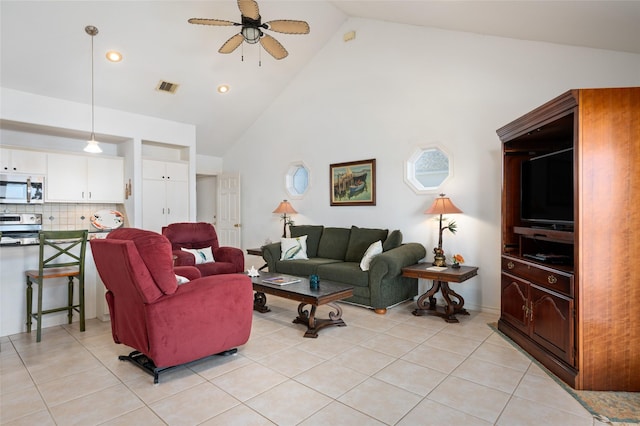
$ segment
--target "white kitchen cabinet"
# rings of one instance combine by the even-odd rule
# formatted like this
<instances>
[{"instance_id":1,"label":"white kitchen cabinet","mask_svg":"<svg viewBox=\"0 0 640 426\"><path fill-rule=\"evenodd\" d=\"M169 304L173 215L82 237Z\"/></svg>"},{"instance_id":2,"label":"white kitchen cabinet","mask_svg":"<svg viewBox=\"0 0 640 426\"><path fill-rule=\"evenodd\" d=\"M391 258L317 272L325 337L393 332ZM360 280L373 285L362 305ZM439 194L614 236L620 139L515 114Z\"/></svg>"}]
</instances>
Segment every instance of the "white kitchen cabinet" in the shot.
<instances>
[{"instance_id":1,"label":"white kitchen cabinet","mask_svg":"<svg viewBox=\"0 0 640 426\"><path fill-rule=\"evenodd\" d=\"M142 214L142 223L144 229L161 232L162 227L171 223L189 221L189 166L185 163L167 162L156 160L143 160L142 164L143 184L142 199L143 203Z\"/></svg>"},{"instance_id":2,"label":"white kitchen cabinet","mask_svg":"<svg viewBox=\"0 0 640 426\"><path fill-rule=\"evenodd\" d=\"M46 201L53 202L80 202L103 203L122 203L124 195L124 164L122 158L94 157L89 157L77 155L57 154L47 154L47 168Z\"/></svg>"},{"instance_id":3,"label":"white kitchen cabinet","mask_svg":"<svg viewBox=\"0 0 640 426\"><path fill-rule=\"evenodd\" d=\"M42 152L27 150L0 148L0 172L5 173L19 173L38 174L45 175L47 167L46 160L46 154Z\"/></svg>"}]
</instances>

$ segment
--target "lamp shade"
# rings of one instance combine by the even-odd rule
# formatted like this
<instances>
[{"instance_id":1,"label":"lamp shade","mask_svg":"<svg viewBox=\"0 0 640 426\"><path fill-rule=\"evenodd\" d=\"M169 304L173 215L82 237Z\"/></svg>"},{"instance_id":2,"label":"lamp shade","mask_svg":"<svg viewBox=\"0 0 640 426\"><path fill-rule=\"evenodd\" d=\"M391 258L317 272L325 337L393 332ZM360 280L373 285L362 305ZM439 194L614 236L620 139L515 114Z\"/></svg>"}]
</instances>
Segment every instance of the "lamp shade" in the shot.
<instances>
[{"instance_id":1,"label":"lamp shade","mask_svg":"<svg viewBox=\"0 0 640 426\"><path fill-rule=\"evenodd\" d=\"M443 196L446 194L440 194L440 197L436 198L431 206L426 210L425 210L424 214L445 214L462 213L462 211L453 204L450 198Z\"/></svg>"},{"instance_id":2,"label":"lamp shade","mask_svg":"<svg viewBox=\"0 0 640 426\"><path fill-rule=\"evenodd\" d=\"M284 214L294 214L298 213L287 200L283 200L277 207L273 212L273 213Z\"/></svg>"}]
</instances>

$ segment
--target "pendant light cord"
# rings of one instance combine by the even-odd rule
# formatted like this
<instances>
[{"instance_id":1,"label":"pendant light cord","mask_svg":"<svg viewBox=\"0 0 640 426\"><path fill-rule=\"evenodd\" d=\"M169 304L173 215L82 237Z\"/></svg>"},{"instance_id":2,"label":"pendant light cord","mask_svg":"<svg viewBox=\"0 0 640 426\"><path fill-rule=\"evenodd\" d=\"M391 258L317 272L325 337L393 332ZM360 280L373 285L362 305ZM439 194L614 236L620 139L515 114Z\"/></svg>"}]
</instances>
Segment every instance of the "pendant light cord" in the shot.
<instances>
[{"instance_id":1,"label":"pendant light cord","mask_svg":"<svg viewBox=\"0 0 640 426\"><path fill-rule=\"evenodd\" d=\"M94 118L95 114L94 97L94 36L98 34L98 28L90 25L85 27L85 32L91 36L91 141L95 140L95 122Z\"/></svg>"},{"instance_id":2,"label":"pendant light cord","mask_svg":"<svg viewBox=\"0 0 640 426\"><path fill-rule=\"evenodd\" d=\"M91 34L91 92L92 120L91 124L92 128L91 136L91 140L95 140L95 135L94 128L95 130L94 121L94 35L96 34Z\"/></svg>"}]
</instances>

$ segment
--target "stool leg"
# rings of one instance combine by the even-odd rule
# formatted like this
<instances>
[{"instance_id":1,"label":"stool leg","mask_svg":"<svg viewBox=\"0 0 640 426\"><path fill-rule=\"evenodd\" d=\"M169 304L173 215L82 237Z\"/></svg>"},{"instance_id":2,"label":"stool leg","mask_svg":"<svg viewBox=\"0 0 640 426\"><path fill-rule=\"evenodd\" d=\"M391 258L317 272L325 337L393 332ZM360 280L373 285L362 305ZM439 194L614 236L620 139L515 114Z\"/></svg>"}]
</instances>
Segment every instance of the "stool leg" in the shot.
<instances>
[{"instance_id":1,"label":"stool leg","mask_svg":"<svg viewBox=\"0 0 640 426\"><path fill-rule=\"evenodd\" d=\"M83 332L85 331L85 297L84 278L80 276L79 281L79 304L80 312L79 310L80 316L80 331Z\"/></svg>"},{"instance_id":2,"label":"stool leg","mask_svg":"<svg viewBox=\"0 0 640 426\"><path fill-rule=\"evenodd\" d=\"M27 332L31 333L32 317L32 284L31 279L27 275L26 280L27 289L26 287L26 304L27 302L26 311L26 320Z\"/></svg>"},{"instance_id":3,"label":"stool leg","mask_svg":"<svg viewBox=\"0 0 640 426\"><path fill-rule=\"evenodd\" d=\"M73 310L73 296L74 288L73 277L69 275L68 280L68 305L67 303L68 311L68 324L72 324Z\"/></svg>"},{"instance_id":4,"label":"stool leg","mask_svg":"<svg viewBox=\"0 0 640 426\"><path fill-rule=\"evenodd\" d=\"M37 316L36 321L37 319L37 342L41 341L42 316L42 298L44 279L40 279L35 282L38 286Z\"/></svg>"}]
</instances>

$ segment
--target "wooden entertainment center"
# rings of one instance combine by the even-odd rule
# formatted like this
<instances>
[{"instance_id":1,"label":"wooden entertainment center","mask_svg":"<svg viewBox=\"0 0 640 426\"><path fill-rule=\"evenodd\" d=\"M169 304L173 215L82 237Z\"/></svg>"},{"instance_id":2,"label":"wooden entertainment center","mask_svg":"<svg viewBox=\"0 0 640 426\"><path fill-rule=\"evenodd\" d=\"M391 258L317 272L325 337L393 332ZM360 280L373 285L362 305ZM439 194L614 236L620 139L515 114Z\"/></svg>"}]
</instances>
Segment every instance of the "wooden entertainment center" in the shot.
<instances>
[{"instance_id":1,"label":"wooden entertainment center","mask_svg":"<svg viewBox=\"0 0 640 426\"><path fill-rule=\"evenodd\" d=\"M624 88L570 90L499 129L497 133L503 144L501 315L499 329L574 389L593 390L640 391L640 203L640 87ZM555 184L562 192L562 182L553 182L553 174L549 174L544 188L527 189L521 175L524 164L554 155L562 150L573 156L573 164L569 163L569 194L564 201L554 191ZM530 191L538 191L550 206L533 206L534 213L522 211L538 201L520 199ZM562 209L555 209L552 203L573 201ZM571 220L566 219L567 208L574 211Z\"/></svg>"}]
</instances>

